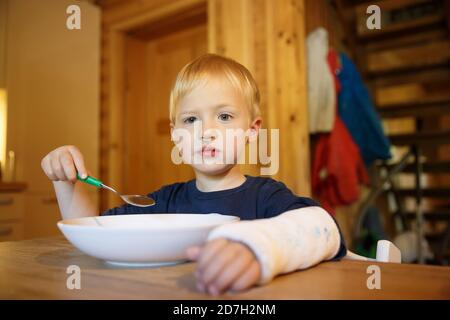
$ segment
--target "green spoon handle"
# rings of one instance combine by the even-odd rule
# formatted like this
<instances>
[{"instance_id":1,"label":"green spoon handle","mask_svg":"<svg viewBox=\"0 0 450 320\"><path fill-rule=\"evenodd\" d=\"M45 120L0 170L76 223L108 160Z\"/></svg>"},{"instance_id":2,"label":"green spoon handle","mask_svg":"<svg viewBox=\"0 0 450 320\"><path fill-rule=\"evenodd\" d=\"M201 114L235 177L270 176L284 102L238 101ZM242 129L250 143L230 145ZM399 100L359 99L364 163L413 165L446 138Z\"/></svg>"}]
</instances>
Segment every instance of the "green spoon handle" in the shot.
<instances>
[{"instance_id":1,"label":"green spoon handle","mask_svg":"<svg viewBox=\"0 0 450 320\"><path fill-rule=\"evenodd\" d=\"M85 178L83 179L77 172L77 179L85 183L89 184L98 188L102 188L103 187L103 183L99 180L90 176L88 176Z\"/></svg>"}]
</instances>

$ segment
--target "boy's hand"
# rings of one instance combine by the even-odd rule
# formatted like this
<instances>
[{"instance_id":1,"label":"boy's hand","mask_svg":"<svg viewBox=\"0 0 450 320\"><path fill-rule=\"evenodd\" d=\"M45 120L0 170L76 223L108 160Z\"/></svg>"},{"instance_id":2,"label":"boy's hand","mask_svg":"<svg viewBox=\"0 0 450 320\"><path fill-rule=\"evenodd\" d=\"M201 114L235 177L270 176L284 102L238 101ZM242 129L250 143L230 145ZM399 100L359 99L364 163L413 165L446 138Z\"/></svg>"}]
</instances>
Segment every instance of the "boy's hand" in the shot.
<instances>
[{"instance_id":1,"label":"boy's hand","mask_svg":"<svg viewBox=\"0 0 450 320\"><path fill-rule=\"evenodd\" d=\"M77 171L83 179L88 175L84 162L83 156L77 147L73 146L62 146L52 151L43 158L41 162L41 167L49 179L53 181L70 181L74 183L77 179L76 177Z\"/></svg>"},{"instance_id":2,"label":"boy's hand","mask_svg":"<svg viewBox=\"0 0 450 320\"><path fill-rule=\"evenodd\" d=\"M187 253L190 260L197 261L197 267L195 274L197 281L197 287L200 291L209 293L213 295L217 295L228 290L234 291L238 291L246 289L254 285L259 281L261 272L259 263L251 250L246 246L238 242L228 240L223 238L219 238L208 242L202 247L194 247L188 248Z\"/></svg>"}]
</instances>

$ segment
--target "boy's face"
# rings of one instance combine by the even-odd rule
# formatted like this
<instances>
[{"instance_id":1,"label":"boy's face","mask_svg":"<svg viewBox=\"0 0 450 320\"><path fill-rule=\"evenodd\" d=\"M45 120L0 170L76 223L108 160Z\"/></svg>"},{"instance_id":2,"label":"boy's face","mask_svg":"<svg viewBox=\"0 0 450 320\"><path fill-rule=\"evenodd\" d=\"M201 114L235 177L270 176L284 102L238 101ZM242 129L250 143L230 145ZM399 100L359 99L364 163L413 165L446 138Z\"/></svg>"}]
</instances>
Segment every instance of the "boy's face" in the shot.
<instances>
[{"instance_id":1,"label":"boy's face","mask_svg":"<svg viewBox=\"0 0 450 320\"><path fill-rule=\"evenodd\" d=\"M227 81L219 78L209 78L206 83L198 86L191 92L182 98L175 111L175 123L171 125L172 129L172 137L181 153L183 162L192 165L194 170L213 175L227 171L234 165L245 150L245 145L248 138L256 138L261 122L260 118L252 120L245 99L242 94ZM174 132L181 132L182 138L174 138Z\"/></svg>"}]
</instances>

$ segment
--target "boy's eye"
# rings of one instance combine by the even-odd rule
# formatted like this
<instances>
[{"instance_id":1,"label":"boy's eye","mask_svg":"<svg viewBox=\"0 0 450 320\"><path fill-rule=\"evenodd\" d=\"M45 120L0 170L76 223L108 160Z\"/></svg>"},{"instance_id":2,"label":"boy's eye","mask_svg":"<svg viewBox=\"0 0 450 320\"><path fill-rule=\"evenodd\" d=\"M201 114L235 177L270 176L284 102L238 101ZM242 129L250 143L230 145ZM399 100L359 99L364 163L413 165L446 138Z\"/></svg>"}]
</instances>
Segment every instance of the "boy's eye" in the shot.
<instances>
[{"instance_id":1,"label":"boy's eye","mask_svg":"<svg viewBox=\"0 0 450 320\"><path fill-rule=\"evenodd\" d=\"M223 121L227 121L231 119L233 117L229 114L221 114L220 116L219 114L219 119Z\"/></svg>"},{"instance_id":2,"label":"boy's eye","mask_svg":"<svg viewBox=\"0 0 450 320\"><path fill-rule=\"evenodd\" d=\"M193 116L191 116L187 118L182 121L186 124L190 124L196 121L197 118Z\"/></svg>"}]
</instances>

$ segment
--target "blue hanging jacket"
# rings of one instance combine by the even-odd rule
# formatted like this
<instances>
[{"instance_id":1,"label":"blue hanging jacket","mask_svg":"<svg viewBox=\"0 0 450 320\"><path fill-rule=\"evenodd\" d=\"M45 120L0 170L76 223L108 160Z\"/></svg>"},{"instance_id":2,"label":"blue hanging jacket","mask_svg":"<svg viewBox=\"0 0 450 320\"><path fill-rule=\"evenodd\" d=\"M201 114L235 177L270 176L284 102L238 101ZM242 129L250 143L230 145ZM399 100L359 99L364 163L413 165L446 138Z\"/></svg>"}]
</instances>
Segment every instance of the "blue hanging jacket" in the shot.
<instances>
[{"instance_id":1,"label":"blue hanging jacket","mask_svg":"<svg viewBox=\"0 0 450 320\"><path fill-rule=\"evenodd\" d=\"M338 78L341 84L341 89L338 95L338 111L340 116L359 148L362 158L367 166L373 163L374 160L379 159L385 160L391 158L390 147L390 143L383 130L380 119L371 100L368 89L365 86L356 67L350 59L344 53L340 53L340 58L342 67L338 75Z\"/></svg>"}]
</instances>

